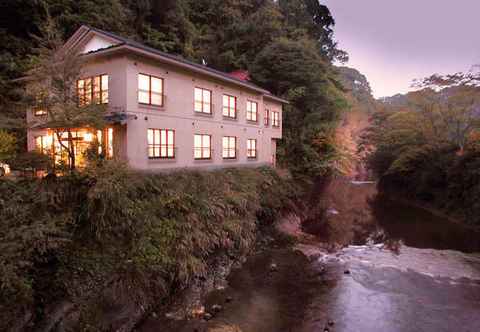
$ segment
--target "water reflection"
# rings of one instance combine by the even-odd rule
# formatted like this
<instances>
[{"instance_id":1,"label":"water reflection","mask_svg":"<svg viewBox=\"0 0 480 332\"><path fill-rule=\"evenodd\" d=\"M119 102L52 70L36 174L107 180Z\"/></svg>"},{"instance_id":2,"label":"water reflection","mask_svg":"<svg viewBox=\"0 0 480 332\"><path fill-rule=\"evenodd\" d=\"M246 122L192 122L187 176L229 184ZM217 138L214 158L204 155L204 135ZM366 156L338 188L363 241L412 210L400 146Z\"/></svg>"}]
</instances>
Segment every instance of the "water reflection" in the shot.
<instances>
[{"instance_id":1,"label":"water reflection","mask_svg":"<svg viewBox=\"0 0 480 332\"><path fill-rule=\"evenodd\" d=\"M419 248L429 248L442 250L449 249L465 252L480 252L480 231L462 224L451 221L433 214L425 210L403 203L389 199L384 195L378 194L370 203L370 208L373 217L378 226L382 228L390 239L400 240L408 246Z\"/></svg>"}]
</instances>

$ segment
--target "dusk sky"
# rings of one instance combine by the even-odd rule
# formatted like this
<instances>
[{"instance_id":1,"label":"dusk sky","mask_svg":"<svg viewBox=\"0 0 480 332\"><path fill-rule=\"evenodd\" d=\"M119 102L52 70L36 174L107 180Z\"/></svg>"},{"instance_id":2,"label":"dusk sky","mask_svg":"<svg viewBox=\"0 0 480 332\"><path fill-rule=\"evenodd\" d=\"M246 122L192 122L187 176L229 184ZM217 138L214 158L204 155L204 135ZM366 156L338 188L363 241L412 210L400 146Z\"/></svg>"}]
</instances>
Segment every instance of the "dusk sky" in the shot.
<instances>
[{"instance_id":1,"label":"dusk sky","mask_svg":"<svg viewBox=\"0 0 480 332\"><path fill-rule=\"evenodd\" d=\"M429 0L322 0L320 2L329 7L336 21L335 36L340 48L345 50L351 55L347 66L354 67L367 76L376 97L389 96L394 94L408 92L412 79L420 78L436 73L443 74L469 70L472 65L480 63L480 0L459 0L453 1Z\"/></svg>"}]
</instances>

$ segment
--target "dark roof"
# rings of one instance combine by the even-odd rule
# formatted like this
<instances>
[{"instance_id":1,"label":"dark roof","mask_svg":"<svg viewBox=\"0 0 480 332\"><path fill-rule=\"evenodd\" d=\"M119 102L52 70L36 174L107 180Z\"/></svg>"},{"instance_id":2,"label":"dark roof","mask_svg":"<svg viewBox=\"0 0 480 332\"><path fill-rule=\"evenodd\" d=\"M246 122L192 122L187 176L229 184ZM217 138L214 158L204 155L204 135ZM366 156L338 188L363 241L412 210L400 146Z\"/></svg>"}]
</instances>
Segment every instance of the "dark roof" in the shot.
<instances>
[{"instance_id":1,"label":"dark roof","mask_svg":"<svg viewBox=\"0 0 480 332\"><path fill-rule=\"evenodd\" d=\"M266 94L273 96L269 91L262 88L248 81L242 80L231 75L225 72L220 71L185 59L179 56L174 55L164 52L158 50L128 38L123 37L110 32L95 28L86 26L90 30L98 33L103 34L113 39L115 39L122 43L120 45L116 45L111 47L126 45L144 50L178 62L192 66L202 70L204 70L223 77L228 80L237 82L241 84L250 86L256 90L262 90ZM284 100L280 98L276 97L278 100ZM105 50L103 48L102 50L98 50L98 52Z\"/></svg>"}]
</instances>

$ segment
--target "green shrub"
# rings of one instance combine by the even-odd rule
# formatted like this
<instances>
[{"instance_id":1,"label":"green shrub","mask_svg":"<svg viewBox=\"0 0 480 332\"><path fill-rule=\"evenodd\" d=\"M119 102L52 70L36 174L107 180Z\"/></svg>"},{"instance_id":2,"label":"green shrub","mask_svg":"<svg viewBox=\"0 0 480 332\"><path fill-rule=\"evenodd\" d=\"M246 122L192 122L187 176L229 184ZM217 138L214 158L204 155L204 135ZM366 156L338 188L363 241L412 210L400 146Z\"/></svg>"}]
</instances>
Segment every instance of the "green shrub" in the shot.
<instances>
[{"instance_id":1,"label":"green shrub","mask_svg":"<svg viewBox=\"0 0 480 332\"><path fill-rule=\"evenodd\" d=\"M131 171L125 165L106 161L101 166L89 168L86 172L47 180L0 181L0 308L3 318L0 329L9 325L9 317L21 317L22 313L36 307L36 321L42 318L44 306L63 298L68 298L86 311L80 317L98 317L90 312L92 307L88 304L98 300L102 290L110 283L113 275L119 294L160 298L168 296L176 288L186 286L196 277L208 274L210 261L216 254L223 253L233 256L245 254L252 247L259 225L274 222L285 209L292 208L299 191L291 181L283 179L272 169L231 169L212 172L178 172L170 174L142 174Z\"/></svg>"}]
</instances>

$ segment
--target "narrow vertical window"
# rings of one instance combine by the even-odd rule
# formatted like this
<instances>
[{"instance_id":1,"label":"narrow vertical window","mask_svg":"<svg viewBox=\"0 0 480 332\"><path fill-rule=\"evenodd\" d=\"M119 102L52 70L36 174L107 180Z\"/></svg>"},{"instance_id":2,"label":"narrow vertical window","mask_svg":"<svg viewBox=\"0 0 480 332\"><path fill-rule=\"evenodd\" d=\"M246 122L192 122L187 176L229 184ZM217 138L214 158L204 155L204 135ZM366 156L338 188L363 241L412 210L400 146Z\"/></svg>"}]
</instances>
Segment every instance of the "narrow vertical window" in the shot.
<instances>
[{"instance_id":1,"label":"narrow vertical window","mask_svg":"<svg viewBox=\"0 0 480 332\"><path fill-rule=\"evenodd\" d=\"M247 157L250 158L257 158L257 140L255 139L247 139Z\"/></svg>"},{"instance_id":2,"label":"narrow vertical window","mask_svg":"<svg viewBox=\"0 0 480 332\"><path fill-rule=\"evenodd\" d=\"M211 159L211 153L212 155L211 146L211 137L210 135L200 134L195 134L194 137L194 158L199 160L202 159Z\"/></svg>"},{"instance_id":3,"label":"narrow vertical window","mask_svg":"<svg viewBox=\"0 0 480 332\"><path fill-rule=\"evenodd\" d=\"M232 118L236 118L237 100L238 99L234 96L227 95L223 95L223 116L226 117Z\"/></svg>"},{"instance_id":4,"label":"narrow vertical window","mask_svg":"<svg viewBox=\"0 0 480 332\"><path fill-rule=\"evenodd\" d=\"M235 159L236 157L236 137L230 136L224 136L222 142L223 147L222 152L222 157L225 159Z\"/></svg>"},{"instance_id":5,"label":"narrow vertical window","mask_svg":"<svg viewBox=\"0 0 480 332\"><path fill-rule=\"evenodd\" d=\"M258 112L258 103L256 102L251 101L247 101L247 117L246 117L248 121L252 121L257 122Z\"/></svg>"},{"instance_id":6,"label":"narrow vertical window","mask_svg":"<svg viewBox=\"0 0 480 332\"><path fill-rule=\"evenodd\" d=\"M152 159L157 158L166 158L171 159L175 158L175 134L174 130L168 129L148 129L147 135L148 137L148 157Z\"/></svg>"},{"instance_id":7,"label":"narrow vertical window","mask_svg":"<svg viewBox=\"0 0 480 332\"><path fill-rule=\"evenodd\" d=\"M270 111L267 109L265 109L264 118L264 124L265 126L269 126L270 118Z\"/></svg>"},{"instance_id":8,"label":"narrow vertical window","mask_svg":"<svg viewBox=\"0 0 480 332\"><path fill-rule=\"evenodd\" d=\"M138 74L138 102L142 104L152 105L157 106L164 106L164 82L162 78L155 77L150 75L142 74Z\"/></svg>"},{"instance_id":9,"label":"narrow vertical window","mask_svg":"<svg viewBox=\"0 0 480 332\"><path fill-rule=\"evenodd\" d=\"M272 112L272 126L275 127L279 127L280 125L280 113L278 112Z\"/></svg>"},{"instance_id":10,"label":"narrow vertical window","mask_svg":"<svg viewBox=\"0 0 480 332\"><path fill-rule=\"evenodd\" d=\"M199 113L212 114L212 93L210 90L201 88L195 88L194 91L194 111Z\"/></svg>"}]
</instances>

